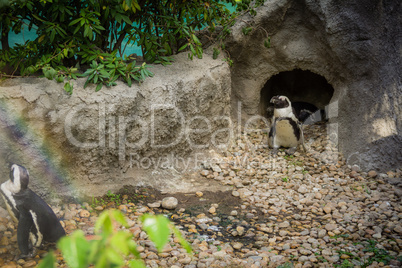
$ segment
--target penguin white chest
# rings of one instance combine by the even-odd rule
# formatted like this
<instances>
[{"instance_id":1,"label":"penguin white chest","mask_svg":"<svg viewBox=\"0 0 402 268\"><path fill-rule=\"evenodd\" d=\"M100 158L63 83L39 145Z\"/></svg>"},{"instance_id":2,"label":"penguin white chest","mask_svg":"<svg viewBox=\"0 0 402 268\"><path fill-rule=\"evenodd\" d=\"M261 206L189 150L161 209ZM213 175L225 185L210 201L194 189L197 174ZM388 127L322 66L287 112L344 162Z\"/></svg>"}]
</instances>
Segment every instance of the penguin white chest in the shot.
<instances>
[{"instance_id":1,"label":"penguin white chest","mask_svg":"<svg viewBox=\"0 0 402 268\"><path fill-rule=\"evenodd\" d=\"M288 120L282 120L277 122L276 127L276 133L275 142L274 146L278 146L289 147L297 147L298 143L298 138L295 134L295 130Z\"/></svg>"}]
</instances>

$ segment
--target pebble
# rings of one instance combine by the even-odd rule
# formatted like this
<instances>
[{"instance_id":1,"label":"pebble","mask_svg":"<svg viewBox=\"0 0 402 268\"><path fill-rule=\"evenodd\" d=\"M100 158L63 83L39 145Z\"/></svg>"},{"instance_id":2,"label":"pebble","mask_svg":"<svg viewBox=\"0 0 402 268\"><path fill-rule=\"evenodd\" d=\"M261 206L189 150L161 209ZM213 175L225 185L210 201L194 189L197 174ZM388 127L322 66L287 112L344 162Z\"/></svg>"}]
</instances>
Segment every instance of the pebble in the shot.
<instances>
[{"instance_id":1,"label":"pebble","mask_svg":"<svg viewBox=\"0 0 402 268\"><path fill-rule=\"evenodd\" d=\"M336 229L338 227L336 226L338 225L329 223L325 225L325 229L328 231L332 231Z\"/></svg>"},{"instance_id":2,"label":"pebble","mask_svg":"<svg viewBox=\"0 0 402 268\"><path fill-rule=\"evenodd\" d=\"M298 189L297 191L300 193L304 194L308 192L307 186L305 185L301 185Z\"/></svg>"},{"instance_id":3,"label":"pebble","mask_svg":"<svg viewBox=\"0 0 402 268\"><path fill-rule=\"evenodd\" d=\"M90 217L90 212L86 210L81 210L79 214L80 217L82 218L86 218Z\"/></svg>"},{"instance_id":4,"label":"pebble","mask_svg":"<svg viewBox=\"0 0 402 268\"><path fill-rule=\"evenodd\" d=\"M323 209L325 213L330 214L332 210L331 207L327 206L326 205Z\"/></svg>"},{"instance_id":5,"label":"pebble","mask_svg":"<svg viewBox=\"0 0 402 268\"><path fill-rule=\"evenodd\" d=\"M170 197L145 203L123 203L119 206L111 204L104 205L93 208L89 205L66 204L56 208L55 212L63 217L61 223L69 233L78 228L82 229L88 237L95 239L93 226L100 212L109 207L116 207L125 213L130 231L138 245L137 249L148 267L184 267L188 268L205 267L277 267L290 262L295 267L332 267L347 261L360 266L357 261L372 258L374 253L366 251L368 239L376 242L376 248L386 250L390 256L398 256L402 248L402 208L400 201L402 195L401 170L379 173L373 170L367 173L358 166L347 166L343 158L328 143L322 133L326 133L325 127L318 125L305 126L305 135L309 150L306 154L297 152L291 157L282 152L274 158L268 154L268 149L253 147L263 141L267 134L262 132L255 132L239 137L230 150L216 158L217 162L205 165L196 175L233 187L230 194L239 200L227 210L227 204L208 202L205 190L193 193L205 207L205 211L195 216L183 200L182 208L172 211L179 206L177 198ZM144 213L168 215L195 251L192 255L188 255L174 236L169 237L169 242L160 254L142 228L139 218ZM8 212L0 208L0 267L36 267L38 258L17 262L13 260L17 248L16 225L8 218ZM400 268L400 262L394 257L389 264ZM62 257L58 252L58 266L66 267ZM386 264L374 263L369 267L375 267ZM334 161L330 159L332 151L336 157ZM221 214L226 210L229 215ZM237 157L245 162L237 161Z\"/></svg>"},{"instance_id":6,"label":"pebble","mask_svg":"<svg viewBox=\"0 0 402 268\"><path fill-rule=\"evenodd\" d=\"M163 208L168 209L175 209L178 205L178 200L174 197L167 197L163 199L161 204Z\"/></svg>"},{"instance_id":7,"label":"pebble","mask_svg":"<svg viewBox=\"0 0 402 268\"><path fill-rule=\"evenodd\" d=\"M377 172L374 170L370 170L372 171L369 171L367 175L368 175L368 177L372 178L376 178L377 176Z\"/></svg>"},{"instance_id":8,"label":"pebble","mask_svg":"<svg viewBox=\"0 0 402 268\"><path fill-rule=\"evenodd\" d=\"M147 205L148 207L153 208L157 208L161 207L161 203L163 202L160 201L156 201L158 202L148 203Z\"/></svg>"}]
</instances>

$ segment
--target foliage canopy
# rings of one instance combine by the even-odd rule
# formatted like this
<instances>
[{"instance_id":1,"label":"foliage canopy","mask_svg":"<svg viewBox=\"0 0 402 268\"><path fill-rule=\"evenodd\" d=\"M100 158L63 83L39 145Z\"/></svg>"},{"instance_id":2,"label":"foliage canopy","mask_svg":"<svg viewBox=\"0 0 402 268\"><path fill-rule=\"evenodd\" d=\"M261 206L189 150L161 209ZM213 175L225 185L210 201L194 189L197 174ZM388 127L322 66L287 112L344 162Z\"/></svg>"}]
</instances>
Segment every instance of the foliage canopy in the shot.
<instances>
[{"instance_id":1,"label":"foliage canopy","mask_svg":"<svg viewBox=\"0 0 402 268\"><path fill-rule=\"evenodd\" d=\"M188 50L190 59L194 56L201 58L203 53L203 46L197 36L197 32L206 27L211 33L219 29L221 38L229 32L229 28L234 22L234 18L241 13L248 12L255 14L254 8L265 1L213 0L206 1L198 0L101 0L0 0L1 51L0 58L0 70L12 75L28 75L42 70L46 77L62 82L66 79L75 78L78 64L90 65L101 64L105 66L103 78L97 80L98 84L113 85L117 78L122 78L127 82L133 79L139 81L153 74L146 70L146 66L134 68L136 62L127 70L121 66L135 59L135 55L123 58L126 46L134 44L141 47L144 62L151 63L169 64L172 60L170 56L184 50ZM12 32L19 33L24 27L34 30L38 37L34 40L29 40L22 44L16 44L13 48L9 46L8 34ZM231 12L227 7L229 3L236 8L236 12ZM68 92L72 90L69 86L65 87Z\"/></svg>"}]
</instances>

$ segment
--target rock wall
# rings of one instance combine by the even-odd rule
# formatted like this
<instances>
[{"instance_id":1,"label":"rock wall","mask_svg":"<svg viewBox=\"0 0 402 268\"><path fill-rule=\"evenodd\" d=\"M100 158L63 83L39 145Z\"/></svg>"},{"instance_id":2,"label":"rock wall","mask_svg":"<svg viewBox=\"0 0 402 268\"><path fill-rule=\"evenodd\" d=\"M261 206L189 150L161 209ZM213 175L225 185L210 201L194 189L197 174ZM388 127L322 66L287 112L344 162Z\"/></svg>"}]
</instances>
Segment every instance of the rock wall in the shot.
<instances>
[{"instance_id":1,"label":"rock wall","mask_svg":"<svg viewBox=\"0 0 402 268\"><path fill-rule=\"evenodd\" d=\"M372 169L383 170L400 167L402 163L402 106L401 65L402 37L400 29L401 21L401 2L392 0L386 1L290 0L267 1L259 10L256 17L243 17L233 28L232 35L226 46L234 62L232 70L232 109L237 114L238 101L242 102L242 114L245 119L259 113L260 95L261 90L270 78L279 73L296 69L307 70L324 77L334 89L334 94L330 102L329 109L330 124L340 149L351 164L357 164L366 170ZM267 33L271 38L271 47L267 49L263 44ZM241 30L245 27L253 27L253 31L245 36Z\"/></svg>"},{"instance_id":2,"label":"rock wall","mask_svg":"<svg viewBox=\"0 0 402 268\"><path fill-rule=\"evenodd\" d=\"M187 178L183 178L180 171L194 168L203 160L201 156L197 160L198 152L204 152L212 147L227 144L228 138L220 129L227 127L230 116L230 74L228 65L220 59L215 61L206 53L203 59L188 60L187 54L176 55L174 64L168 67L153 66L149 69L156 75L140 85L136 84L131 87L119 82L117 86L103 89L96 93L94 84L83 89L84 79L74 80L74 93L70 96L63 91L63 85L43 78L8 79L0 82L0 184L9 177L8 163L19 163L27 167L32 177L31 187L44 196L50 196L54 193L73 196L83 193L93 195L103 195L108 190L116 190L125 185L149 185L163 189L172 188L178 190L192 185Z\"/></svg>"}]
</instances>

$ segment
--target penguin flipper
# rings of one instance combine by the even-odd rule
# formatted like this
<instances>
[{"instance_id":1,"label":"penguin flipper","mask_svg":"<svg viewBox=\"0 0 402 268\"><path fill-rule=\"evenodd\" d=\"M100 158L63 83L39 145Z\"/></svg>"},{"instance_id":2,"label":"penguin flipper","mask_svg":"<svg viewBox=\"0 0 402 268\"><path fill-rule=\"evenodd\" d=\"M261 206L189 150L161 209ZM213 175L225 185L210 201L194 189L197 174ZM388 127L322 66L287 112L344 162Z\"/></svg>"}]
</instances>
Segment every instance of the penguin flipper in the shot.
<instances>
[{"instance_id":1,"label":"penguin flipper","mask_svg":"<svg viewBox=\"0 0 402 268\"><path fill-rule=\"evenodd\" d=\"M30 245L29 234L31 229L33 225L33 221L31 216L28 211L20 209L19 214L20 214L19 219L17 231L17 239L19 248L21 252L21 256L19 257L28 257L30 253Z\"/></svg>"}]
</instances>

